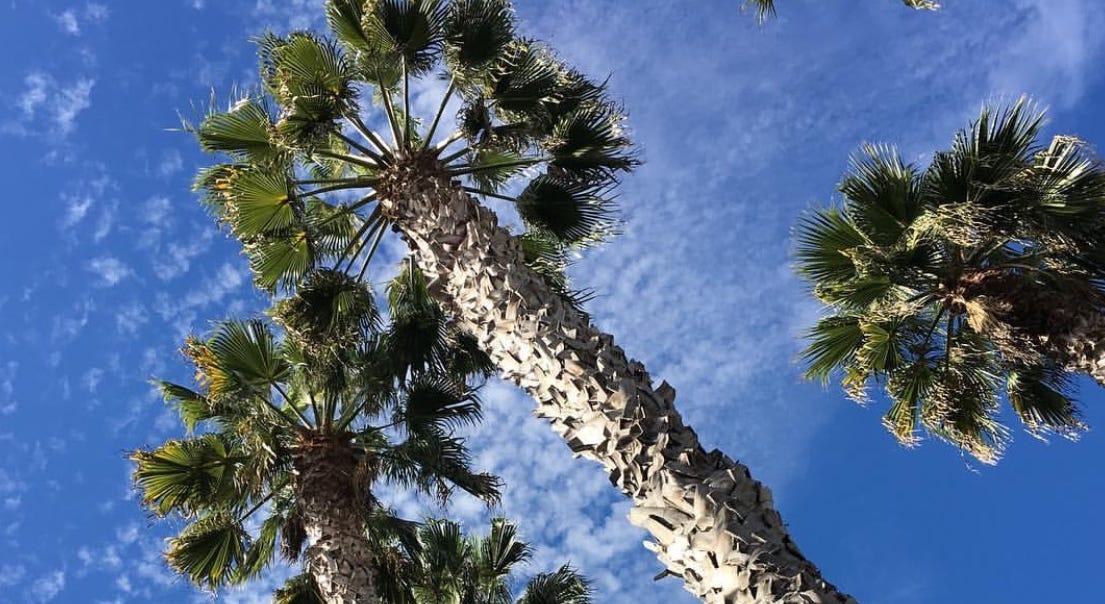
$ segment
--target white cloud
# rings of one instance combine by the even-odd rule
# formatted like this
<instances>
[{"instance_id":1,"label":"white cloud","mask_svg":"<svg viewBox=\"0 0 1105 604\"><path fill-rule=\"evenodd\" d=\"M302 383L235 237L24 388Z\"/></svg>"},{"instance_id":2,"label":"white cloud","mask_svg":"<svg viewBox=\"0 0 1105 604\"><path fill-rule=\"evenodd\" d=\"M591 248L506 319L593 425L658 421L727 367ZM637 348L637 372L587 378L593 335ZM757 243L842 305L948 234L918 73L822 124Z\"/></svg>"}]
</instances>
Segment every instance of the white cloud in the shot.
<instances>
[{"instance_id":1,"label":"white cloud","mask_svg":"<svg viewBox=\"0 0 1105 604\"><path fill-rule=\"evenodd\" d=\"M8 415L13 413L17 410L18 406L17 402L14 398L14 381L19 365L17 361L8 361L2 366L0 366L0 415ZM0 492L3 492L1 487Z\"/></svg>"},{"instance_id":2,"label":"white cloud","mask_svg":"<svg viewBox=\"0 0 1105 604\"><path fill-rule=\"evenodd\" d=\"M133 274L133 270L127 265L119 259L108 256L91 259L87 265L87 269L100 277L100 285L111 287Z\"/></svg>"},{"instance_id":3,"label":"white cloud","mask_svg":"<svg viewBox=\"0 0 1105 604\"><path fill-rule=\"evenodd\" d=\"M72 9L68 9L53 17L58 26L64 31L71 35L79 35L81 31L75 10Z\"/></svg>"},{"instance_id":4,"label":"white cloud","mask_svg":"<svg viewBox=\"0 0 1105 604\"><path fill-rule=\"evenodd\" d=\"M169 149L163 152L162 157L157 169L158 174L162 177L169 177L179 172L183 169L183 160L179 151L175 149Z\"/></svg>"},{"instance_id":5,"label":"white cloud","mask_svg":"<svg viewBox=\"0 0 1105 604\"><path fill-rule=\"evenodd\" d=\"M99 3L89 2L80 13L75 9L71 8L53 16L55 23L67 34L76 36L82 33L81 22L101 23L107 20L109 13L107 6Z\"/></svg>"},{"instance_id":6,"label":"white cloud","mask_svg":"<svg viewBox=\"0 0 1105 604\"><path fill-rule=\"evenodd\" d=\"M0 564L0 587L10 587L19 584L26 575L26 571L25 567L21 565L5 564Z\"/></svg>"},{"instance_id":7,"label":"white cloud","mask_svg":"<svg viewBox=\"0 0 1105 604\"><path fill-rule=\"evenodd\" d=\"M155 274L163 281L168 281L180 275L187 273L191 266L191 261L196 257L206 252L210 248L214 231L210 229L206 229L199 234L181 242L173 242L167 245L164 250L153 256L151 260Z\"/></svg>"},{"instance_id":8,"label":"white cloud","mask_svg":"<svg viewBox=\"0 0 1105 604\"><path fill-rule=\"evenodd\" d=\"M91 368L83 374L81 382L86 391L91 394L95 394L102 380L104 373L102 369L96 368Z\"/></svg>"},{"instance_id":9,"label":"white cloud","mask_svg":"<svg viewBox=\"0 0 1105 604\"><path fill-rule=\"evenodd\" d=\"M81 222L87 214L94 202L93 198L86 196L67 198L65 215L62 220L62 228L70 228Z\"/></svg>"},{"instance_id":10,"label":"white cloud","mask_svg":"<svg viewBox=\"0 0 1105 604\"><path fill-rule=\"evenodd\" d=\"M24 88L16 103L21 113L19 121L4 124L4 130L24 136L39 134L46 131L55 138L64 139L75 129L78 116L91 106L91 93L95 83L93 79L85 77L79 77L67 83L61 84L51 75L35 70L24 77Z\"/></svg>"},{"instance_id":11,"label":"white cloud","mask_svg":"<svg viewBox=\"0 0 1105 604\"><path fill-rule=\"evenodd\" d=\"M64 570L56 570L40 577L31 585L30 592L37 602L42 603L48 602L54 599L64 589L66 580L66 574Z\"/></svg>"}]
</instances>

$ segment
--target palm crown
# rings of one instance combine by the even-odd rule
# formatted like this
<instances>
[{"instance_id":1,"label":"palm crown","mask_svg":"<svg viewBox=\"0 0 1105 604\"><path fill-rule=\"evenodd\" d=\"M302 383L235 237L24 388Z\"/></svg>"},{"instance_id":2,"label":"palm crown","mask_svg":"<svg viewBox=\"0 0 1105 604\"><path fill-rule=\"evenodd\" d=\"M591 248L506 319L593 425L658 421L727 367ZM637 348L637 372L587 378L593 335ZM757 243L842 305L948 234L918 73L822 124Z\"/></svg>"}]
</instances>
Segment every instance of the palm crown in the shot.
<instances>
[{"instance_id":1,"label":"palm crown","mask_svg":"<svg viewBox=\"0 0 1105 604\"><path fill-rule=\"evenodd\" d=\"M278 304L272 314L286 329L282 340L264 320L220 322L208 339L189 338L184 351L195 367L198 391L166 381L159 384L167 400L176 406L189 429L204 428L201 433L132 454L137 464L134 477L146 505L159 515L184 517L186 526L170 541L167 557L171 566L198 585L210 587L251 579L274 561L278 541L284 558L298 560L305 544L304 500L319 495L309 490L337 490L359 508L366 536L381 544L412 533L412 526L393 518L373 500L372 485L381 480L446 499L455 487L492 502L498 498L497 478L469 470L469 455L463 442L453 434L455 427L480 419L480 404L467 380L488 370L486 358L464 343L425 296L422 277L412 268L398 277L389 290L391 325L381 328L370 292L347 276L331 271L312 272L297 295Z\"/></svg>"},{"instance_id":2,"label":"palm crown","mask_svg":"<svg viewBox=\"0 0 1105 604\"><path fill-rule=\"evenodd\" d=\"M807 375L825 381L840 369L846 392L862 402L872 381L882 385L893 403L883 421L903 443L915 443L919 427L951 442L986 463L996 462L1008 433L997 413L1002 392L1020 421L1035 435L1053 432L1072 437L1084 429L1070 391L1070 363L1057 348L1078 305L1099 313L1102 298L1098 287L1103 271L1102 207L1105 202L1105 173L1079 140L1059 136L1046 148L1036 144L1043 115L1022 101L999 113L985 108L977 121L957 134L952 149L936 153L925 171L904 163L892 148L865 146L841 184L842 206L815 211L801 222L797 231L797 267L830 312L810 332Z\"/></svg>"},{"instance_id":3,"label":"palm crown","mask_svg":"<svg viewBox=\"0 0 1105 604\"><path fill-rule=\"evenodd\" d=\"M589 582L569 565L563 565L554 572L535 574L525 585L521 594L515 599L510 586L517 578L512 574L531 557L531 546L518 539L516 525L501 518L491 520L490 532L484 537L464 535L459 524L446 520L429 520L410 533L410 538L390 544L398 562L388 570L392 575L387 582L395 587L388 604L590 604L592 592ZM309 574L302 574L288 580L273 599L276 604L325 604Z\"/></svg>"},{"instance_id":4,"label":"palm crown","mask_svg":"<svg viewBox=\"0 0 1105 604\"><path fill-rule=\"evenodd\" d=\"M570 247L585 245L609 233L613 225L611 190L616 174L636 164L621 128L622 111L606 97L604 86L567 67L539 42L517 36L510 4L505 0L329 0L326 10L334 41L303 31L283 37L267 34L259 40L263 92L242 98L226 111L210 113L194 130L203 149L227 155L231 161L203 170L196 181L215 213L244 244L259 286L269 289L294 286L310 269L325 266L361 276L390 224L375 201L388 173L406 165L461 180L469 193L512 202L526 228L521 238L527 261L565 294L562 269ZM421 86L445 85L435 113L424 121L411 113L411 92ZM454 97L461 103L454 131L437 138L442 118Z\"/></svg>"}]
</instances>

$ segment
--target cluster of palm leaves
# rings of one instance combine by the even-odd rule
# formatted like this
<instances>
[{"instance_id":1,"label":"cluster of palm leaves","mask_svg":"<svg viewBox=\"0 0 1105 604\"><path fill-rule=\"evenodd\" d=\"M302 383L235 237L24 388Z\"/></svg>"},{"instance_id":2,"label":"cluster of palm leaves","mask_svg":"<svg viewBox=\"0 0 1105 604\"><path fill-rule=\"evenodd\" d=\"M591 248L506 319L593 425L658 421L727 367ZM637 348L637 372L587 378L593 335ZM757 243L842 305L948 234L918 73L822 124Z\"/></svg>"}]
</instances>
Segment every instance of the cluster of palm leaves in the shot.
<instances>
[{"instance_id":1,"label":"cluster of palm leaves","mask_svg":"<svg viewBox=\"0 0 1105 604\"><path fill-rule=\"evenodd\" d=\"M479 420L482 411L471 380L485 377L490 369L486 357L466 341L425 294L425 281L413 267L399 275L389 287L389 324L383 327L369 290L346 275L329 270L309 274L298 294L276 304L272 319L284 326L282 339L267 320L220 322L208 338L189 338L183 351L195 366L197 389L170 382L158 383L168 402L176 407L193 436L168 441L156 449L135 451L135 479L145 504L158 515L182 517L187 522L170 543L167 558L172 567L198 585L210 587L249 580L271 565L278 553L291 562L300 559L306 539L297 455L311 442L327 438L356 459L355 469L348 478L365 521L366 537L376 544L414 543L414 524L395 518L376 501L372 491L381 483L417 490L445 502L456 487L489 502L497 501L499 484L495 476L471 471L468 451L454 430ZM401 584L391 580L381 591L395 592ZM382 556L381 568L388 568L389 557Z\"/></svg>"},{"instance_id":2,"label":"cluster of palm leaves","mask_svg":"<svg viewBox=\"0 0 1105 604\"><path fill-rule=\"evenodd\" d=\"M516 525L500 518L494 518L487 536L466 536L458 523L446 520L431 519L393 544L380 544L387 549L400 550L394 559L399 563L385 570L385 584L394 586L387 602L393 604L590 604L592 590L588 581L567 564L553 572L536 574L526 582L521 594L515 597L510 586L517 579L512 573L532 556L530 546L518 539ZM274 604L325 604L310 574L305 573L291 578L274 595Z\"/></svg>"},{"instance_id":3,"label":"cluster of palm leaves","mask_svg":"<svg viewBox=\"0 0 1105 604\"><path fill-rule=\"evenodd\" d=\"M1003 394L1024 426L1033 434L1055 433L1072 437L1084 429L1071 389L1072 374L1081 367L1063 346L1077 328L1076 318L1105 309L1099 286L1105 271L1100 251L1105 243L1105 171L1080 140L1058 136L1046 147L1037 143L1043 116L1024 100L1000 112L986 108L975 122L957 134L951 149L936 153L926 170L905 163L892 148L865 146L840 185L842 205L813 212L801 222L797 232L797 265L829 312L810 332L807 375L825 381L839 372L846 391L856 400L866 401L871 383L881 385L892 403L883 423L904 443L914 443L921 429L951 442L985 463L996 462L1009 431L998 410Z\"/></svg>"},{"instance_id":4,"label":"cluster of palm leaves","mask_svg":"<svg viewBox=\"0 0 1105 604\"><path fill-rule=\"evenodd\" d=\"M586 246L616 229L610 190L617 174L637 164L621 128L623 113L606 95L606 88L565 65L543 44L516 34L513 13L508 0L329 0L325 11L335 40L299 30L282 37L267 33L258 40L263 89L205 117L193 130L204 150L223 154L228 161L203 170L195 182L218 217L243 244L258 285L266 289L293 288L311 269L328 267L362 277L391 224L379 205L377 188L390 172L407 165L461 180L467 193L512 203L525 228L519 235L528 261L557 290L569 295L562 272L573 247ZM411 113L412 94L438 94L436 113L423 120ZM452 107L458 107L454 119L442 120ZM443 121L452 126L438 138Z\"/></svg>"}]
</instances>

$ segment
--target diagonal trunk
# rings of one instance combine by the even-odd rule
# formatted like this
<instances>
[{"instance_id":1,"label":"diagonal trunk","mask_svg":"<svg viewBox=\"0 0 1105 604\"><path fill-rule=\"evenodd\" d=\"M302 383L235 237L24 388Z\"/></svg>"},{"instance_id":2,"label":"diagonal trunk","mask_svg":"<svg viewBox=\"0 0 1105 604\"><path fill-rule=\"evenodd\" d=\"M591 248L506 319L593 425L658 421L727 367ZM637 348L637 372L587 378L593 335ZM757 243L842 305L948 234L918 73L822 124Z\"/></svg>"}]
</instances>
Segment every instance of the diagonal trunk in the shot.
<instances>
[{"instance_id":1,"label":"diagonal trunk","mask_svg":"<svg viewBox=\"0 0 1105 604\"><path fill-rule=\"evenodd\" d=\"M751 477L747 468L716 450L707 452L673 406L674 390L664 382L654 388L642 364L628 359L620 348L545 286L540 277L524 265L519 246L488 211L427 164L395 168L379 186L381 205L408 242L435 295L454 313L463 328L476 337L507 379L519 385L540 402L536 414L548 420L576 454L602 463L613 482L632 499L631 522L648 530L655 541L648 544L672 575L682 577L688 590L707 603L798 602L841 603L856 601L826 582L792 542L767 488Z\"/></svg>"},{"instance_id":2,"label":"diagonal trunk","mask_svg":"<svg viewBox=\"0 0 1105 604\"><path fill-rule=\"evenodd\" d=\"M372 552L368 542L362 513L364 501L356 495L353 479L358 463L346 440L327 435L303 435L295 451L294 464L298 474L297 491L301 515L308 542L306 554L309 570L316 582L323 597L328 604L375 604L383 601L377 596Z\"/></svg>"}]
</instances>

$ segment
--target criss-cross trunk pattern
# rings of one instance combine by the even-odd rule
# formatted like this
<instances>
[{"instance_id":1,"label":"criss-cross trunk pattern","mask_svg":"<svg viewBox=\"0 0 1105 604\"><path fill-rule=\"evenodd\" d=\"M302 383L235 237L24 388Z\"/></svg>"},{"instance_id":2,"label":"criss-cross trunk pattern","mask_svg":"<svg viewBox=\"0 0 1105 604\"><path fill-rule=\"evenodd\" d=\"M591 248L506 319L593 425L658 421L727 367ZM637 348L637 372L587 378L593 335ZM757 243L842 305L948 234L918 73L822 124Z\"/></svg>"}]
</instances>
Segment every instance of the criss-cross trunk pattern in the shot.
<instances>
[{"instance_id":1,"label":"criss-cross trunk pattern","mask_svg":"<svg viewBox=\"0 0 1105 604\"><path fill-rule=\"evenodd\" d=\"M356 495L354 477L359 463L348 443L335 435L313 434L302 437L294 455L301 515L308 544L306 554L309 570L317 583L320 593L328 604L375 604L384 602L377 596L372 552L367 541L363 510L364 500Z\"/></svg>"},{"instance_id":2,"label":"criss-cross trunk pattern","mask_svg":"<svg viewBox=\"0 0 1105 604\"><path fill-rule=\"evenodd\" d=\"M408 243L430 283L431 290L490 355L505 378L521 386L538 401L537 415L548 420L576 454L599 462L608 470L611 481L633 500L630 522L649 531L655 542L647 543L672 575L683 578L686 589L707 603L847 603L856 601L825 581L792 541L766 487L751 477L747 468L716 450L707 452L673 406L675 390L664 382L654 388L643 365L627 358L621 348L545 285L540 276L526 266L519 245L489 212L433 167L432 160L410 162L390 169L378 186L381 206Z\"/></svg>"}]
</instances>

